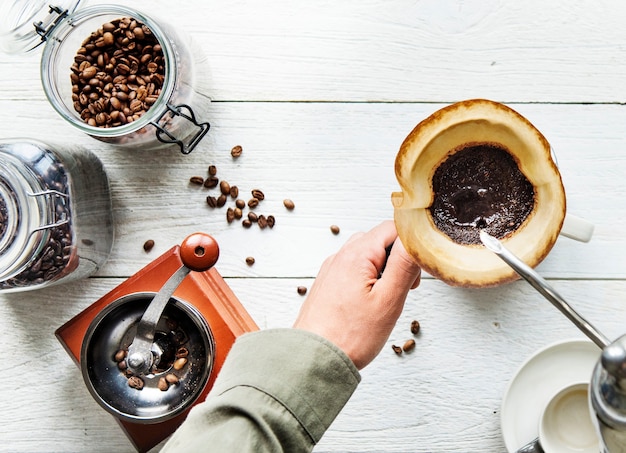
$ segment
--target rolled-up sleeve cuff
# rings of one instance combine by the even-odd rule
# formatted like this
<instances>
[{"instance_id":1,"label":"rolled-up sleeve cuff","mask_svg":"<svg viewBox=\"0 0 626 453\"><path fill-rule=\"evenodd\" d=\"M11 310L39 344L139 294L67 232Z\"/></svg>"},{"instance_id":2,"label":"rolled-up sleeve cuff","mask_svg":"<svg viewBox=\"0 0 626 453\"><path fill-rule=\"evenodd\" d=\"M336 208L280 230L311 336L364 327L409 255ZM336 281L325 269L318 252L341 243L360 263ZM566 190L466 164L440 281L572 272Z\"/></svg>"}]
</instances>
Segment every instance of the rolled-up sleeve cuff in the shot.
<instances>
[{"instance_id":1,"label":"rolled-up sleeve cuff","mask_svg":"<svg viewBox=\"0 0 626 453\"><path fill-rule=\"evenodd\" d=\"M295 329L269 329L246 334L238 338L233 346L212 390L212 394L221 394L239 386L252 387L269 395L285 407L297 420L316 444L349 399L360 381L360 374L349 357L333 344L322 337L306 331Z\"/></svg>"}]
</instances>

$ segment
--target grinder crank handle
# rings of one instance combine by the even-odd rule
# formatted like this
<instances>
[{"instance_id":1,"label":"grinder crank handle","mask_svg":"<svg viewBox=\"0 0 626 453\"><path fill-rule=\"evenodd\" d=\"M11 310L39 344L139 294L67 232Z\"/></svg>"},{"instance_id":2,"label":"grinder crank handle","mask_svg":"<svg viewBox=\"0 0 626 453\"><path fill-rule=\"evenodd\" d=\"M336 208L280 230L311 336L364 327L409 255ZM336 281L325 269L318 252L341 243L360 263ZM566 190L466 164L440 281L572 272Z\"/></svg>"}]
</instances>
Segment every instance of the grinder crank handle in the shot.
<instances>
[{"instance_id":1,"label":"grinder crank handle","mask_svg":"<svg viewBox=\"0 0 626 453\"><path fill-rule=\"evenodd\" d=\"M166 306L175 291L190 271L201 272L208 270L217 262L219 255L219 247L213 237L204 233L194 233L186 238L180 245L180 256L183 264L165 283L153 299L139 321L135 337L129 348L127 359L127 366L135 375L144 374L152 367L154 359L152 353L152 346L154 339L156 327Z\"/></svg>"}]
</instances>

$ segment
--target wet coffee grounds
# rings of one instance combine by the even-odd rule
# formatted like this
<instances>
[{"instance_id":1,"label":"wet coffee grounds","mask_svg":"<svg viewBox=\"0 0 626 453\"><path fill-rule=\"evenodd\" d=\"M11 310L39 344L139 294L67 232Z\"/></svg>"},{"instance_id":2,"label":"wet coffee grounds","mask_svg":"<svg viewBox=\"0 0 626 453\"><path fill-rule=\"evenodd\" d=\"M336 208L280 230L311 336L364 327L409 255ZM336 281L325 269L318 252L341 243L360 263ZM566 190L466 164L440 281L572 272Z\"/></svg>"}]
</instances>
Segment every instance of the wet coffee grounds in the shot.
<instances>
[{"instance_id":1,"label":"wet coffee grounds","mask_svg":"<svg viewBox=\"0 0 626 453\"><path fill-rule=\"evenodd\" d=\"M454 151L439 166L435 171L432 182L434 200L430 210L435 226L458 244L480 244L479 232L483 230L500 239L505 237L516 231L532 211L535 201L533 186L519 169L516 162L509 152L499 145L488 143L466 145Z\"/></svg>"}]
</instances>

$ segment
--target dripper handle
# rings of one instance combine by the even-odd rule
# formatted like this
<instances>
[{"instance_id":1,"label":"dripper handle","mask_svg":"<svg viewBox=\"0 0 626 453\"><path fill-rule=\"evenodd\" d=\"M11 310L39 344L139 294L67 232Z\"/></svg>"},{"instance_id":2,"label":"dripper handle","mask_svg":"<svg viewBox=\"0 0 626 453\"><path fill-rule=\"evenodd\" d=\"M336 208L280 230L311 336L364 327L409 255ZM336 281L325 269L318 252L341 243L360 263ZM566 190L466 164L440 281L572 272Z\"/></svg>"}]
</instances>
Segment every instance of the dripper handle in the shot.
<instances>
[{"instance_id":1,"label":"dripper handle","mask_svg":"<svg viewBox=\"0 0 626 453\"><path fill-rule=\"evenodd\" d=\"M192 271L201 272L206 271L217 263L219 256L219 246L213 237L205 233L198 232L190 235L181 243L180 250L180 256L184 266L188 268Z\"/></svg>"}]
</instances>

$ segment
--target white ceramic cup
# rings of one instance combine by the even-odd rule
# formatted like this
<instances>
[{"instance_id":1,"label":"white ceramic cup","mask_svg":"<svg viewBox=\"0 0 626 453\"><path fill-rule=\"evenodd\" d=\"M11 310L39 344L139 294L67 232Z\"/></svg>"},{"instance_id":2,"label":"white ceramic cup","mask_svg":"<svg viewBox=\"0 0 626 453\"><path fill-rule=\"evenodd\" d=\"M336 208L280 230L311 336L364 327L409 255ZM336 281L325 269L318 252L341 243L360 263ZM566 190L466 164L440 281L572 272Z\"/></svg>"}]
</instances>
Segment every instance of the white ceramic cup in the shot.
<instances>
[{"instance_id":1,"label":"white ceramic cup","mask_svg":"<svg viewBox=\"0 0 626 453\"><path fill-rule=\"evenodd\" d=\"M588 391L589 383L582 382L569 385L560 389L549 401L541 414L539 425L539 434L540 444L546 453L598 453L600 449L600 441L594 426L588 399Z\"/></svg>"}]
</instances>

